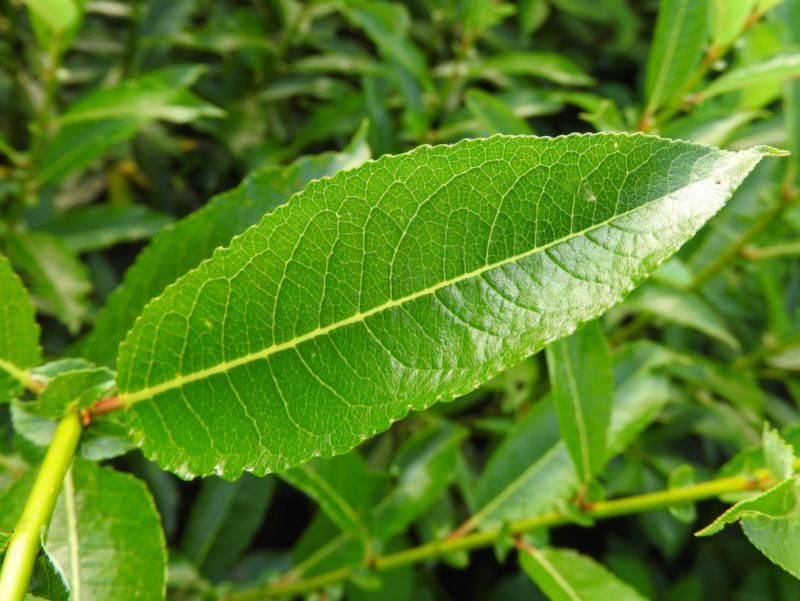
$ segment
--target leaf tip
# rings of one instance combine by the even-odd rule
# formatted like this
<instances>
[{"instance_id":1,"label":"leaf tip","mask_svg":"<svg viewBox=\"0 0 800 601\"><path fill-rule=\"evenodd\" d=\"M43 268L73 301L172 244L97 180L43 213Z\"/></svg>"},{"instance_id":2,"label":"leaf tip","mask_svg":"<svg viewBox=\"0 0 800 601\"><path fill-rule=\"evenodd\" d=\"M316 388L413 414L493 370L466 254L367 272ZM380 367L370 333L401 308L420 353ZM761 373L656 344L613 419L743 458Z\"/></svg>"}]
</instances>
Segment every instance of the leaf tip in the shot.
<instances>
[{"instance_id":1,"label":"leaf tip","mask_svg":"<svg viewBox=\"0 0 800 601\"><path fill-rule=\"evenodd\" d=\"M760 146L756 146L753 150L759 153L763 156L778 157L784 157L789 156L793 153L787 150L764 145Z\"/></svg>"}]
</instances>

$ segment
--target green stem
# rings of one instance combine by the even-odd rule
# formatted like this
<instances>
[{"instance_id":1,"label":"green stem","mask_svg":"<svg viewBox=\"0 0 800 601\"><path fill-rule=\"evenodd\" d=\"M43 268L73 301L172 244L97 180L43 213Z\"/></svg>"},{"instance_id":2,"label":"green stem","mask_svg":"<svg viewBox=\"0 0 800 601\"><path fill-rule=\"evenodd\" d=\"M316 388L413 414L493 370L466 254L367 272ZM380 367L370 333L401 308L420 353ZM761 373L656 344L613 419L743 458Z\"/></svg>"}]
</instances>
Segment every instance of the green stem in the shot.
<instances>
[{"instance_id":1,"label":"green stem","mask_svg":"<svg viewBox=\"0 0 800 601\"><path fill-rule=\"evenodd\" d=\"M788 256L800 255L800 242L791 242L761 247L750 247L743 250L743 253L747 259L756 261L773 258Z\"/></svg>"},{"instance_id":2,"label":"green stem","mask_svg":"<svg viewBox=\"0 0 800 601\"><path fill-rule=\"evenodd\" d=\"M70 465L82 431L81 422L76 412L70 412L61 419L20 518L14 530L0 574L0 599L7 601L22 601L25 597L37 554L48 525L67 471Z\"/></svg>"},{"instance_id":3,"label":"green stem","mask_svg":"<svg viewBox=\"0 0 800 601\"><path fill-rule=\"evenodd\" d=\"M224 601L250 601L296 595L313 591L328 585L346 580L358 569L371 568L379 572L386 571L402 566L423 562L446 554L489 546L508 535L518 535L532 530L555 527L574 523L574 518L564 512L553 510L534 517L515 521L502 528L498 528L441 539L413 548L376 557L366 564L357 564L344 567L301 580L291 581L284 579L260 587L232 592L222 597ZM677 504L711 499L727 493L750 490L765 489L775 483L768 469L760 469L751 476L735 476L718 479L694 485L590 504L583 509L583 515L591 519L603 519L663 509ZM800 459L794 465L794 469L800 469Z\"/></svg>"}]
</instances>

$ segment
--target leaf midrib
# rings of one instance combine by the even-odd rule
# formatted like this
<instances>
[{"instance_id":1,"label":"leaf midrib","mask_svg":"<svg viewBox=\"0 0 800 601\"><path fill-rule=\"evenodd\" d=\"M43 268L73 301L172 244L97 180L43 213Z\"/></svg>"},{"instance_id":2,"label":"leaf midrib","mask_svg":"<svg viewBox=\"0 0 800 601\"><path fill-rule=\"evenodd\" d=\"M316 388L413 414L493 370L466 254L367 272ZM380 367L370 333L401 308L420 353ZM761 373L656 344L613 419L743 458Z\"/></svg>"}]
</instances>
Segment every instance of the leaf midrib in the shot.
<instances>
[{"instance_id":1,"label":"leaf midrib","mask_svg":"<svg viewBox=\"0 0 800 601\"><path fill-rule=\"evenodd\" d=\"M592 474L588 437L587 435L580 395L576 381L572 359L566 343L559 344L566 374L566 378L570 391L571 402L575 415L575 419L577 427L583 473L582 475L583 479L588 480Z\"/></svg>"},{"instance_id":2,"label":"leaf midrib","mask_svg":"<svg viewBox=\"0 0 800 601\"><path fill-rule=\"evenodd\" d=\"M568 597L573 601L581 601L581 597L570 585L560 572L546 557L541 551L532 547L525 551L552 577L555 582Z\"/></svg>"},{"instance_id":3,"label":"leaf midrib","mask_svg":"<svg viewBox=\"0 0 800 601\"><path fill-rule=\"evenodd\" d=\"M127 407L163 393L212 376L225 373L243 365L267 358L282 351L294 348L305 342L347 326L363 322L372 316L435 293L440 290L477 277L483 274L514 263L604 227L679 192L684 189L719 177L718 173L697 179L642 204L612 216L587 228L574 232L543 245L532 248L526 251L480 267L412 293L403 297L385 302L366 311L358 312L347 318L323 326L269 347L186 374L182 374L158 384L133 391L121 392L120 399ZM737 168L741 165L737 162L724 171L729 171Z\"/></svg>"}]
</instances>

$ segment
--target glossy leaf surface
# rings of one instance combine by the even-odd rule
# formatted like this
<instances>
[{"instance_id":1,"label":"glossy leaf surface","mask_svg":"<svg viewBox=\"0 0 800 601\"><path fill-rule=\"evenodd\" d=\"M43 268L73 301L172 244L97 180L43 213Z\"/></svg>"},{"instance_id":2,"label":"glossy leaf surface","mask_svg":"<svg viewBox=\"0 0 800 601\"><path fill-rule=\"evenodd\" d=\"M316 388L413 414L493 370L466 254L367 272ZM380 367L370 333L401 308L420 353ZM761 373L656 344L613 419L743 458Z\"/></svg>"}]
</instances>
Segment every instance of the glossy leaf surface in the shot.
<instances>
[{"instance_id":1,"label":"glossy leaf surface","mask_svg":"<svg viewBox=\"0 0 800 601\"><path fill-rule=\"evenodd\" d=\"M554 138L498 137L438 147L424 147L310 184L304 191L177 282L149 304L122 345L118 360L120 394L134 416L133 435L148 456L182 476L215 473L232 477L247 469L260 474L301 464L314 456L340 454L409 413L460 395L606 310L671 254L715 212L765 153L762 148L733 153L646 136L601 134Z\"/></svg>"}]
</instances>

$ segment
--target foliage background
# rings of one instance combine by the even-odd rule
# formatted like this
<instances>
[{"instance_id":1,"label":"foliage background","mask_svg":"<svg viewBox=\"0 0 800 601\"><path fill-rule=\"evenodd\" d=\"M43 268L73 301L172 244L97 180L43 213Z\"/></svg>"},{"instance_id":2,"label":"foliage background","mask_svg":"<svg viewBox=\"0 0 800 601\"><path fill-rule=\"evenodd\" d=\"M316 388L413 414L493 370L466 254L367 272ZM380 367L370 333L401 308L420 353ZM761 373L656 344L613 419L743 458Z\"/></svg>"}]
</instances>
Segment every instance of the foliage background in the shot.
<instances>
[{"instance_id":1,"label":"foliage background","mask_svg":"<svg viewBox=\"0 0 800 601\"><path fill-rule=\"evenodd\" d=\"M300 157L368 145L373 157L414 147L497 133L556 135L576 131L646 131L733 149L761 143L800 150L800 87L790 79L799 74L800 2L742 2L758 14L730 34L715 21L725 1L691 3L703 24L699 34L683 30L677 57L665 56L655 29L659 2L642 0L412 1L406 2L177 0L87 1L52 28L46 2L3 1L0 19L0 176L0 246L35 296L46 356L104 352L92 327L96 314L148 239L169 224L191 213L256 169L288 164ZM758 443L766 420L795 442L800 397L797 298L800 287L796 158L761 165L721 215L643 288L603 319L617 369L625 371L634 354L658 385L665 404L648 428L619 455L585 494L594 499L663 489L693 471L698 481L711 477L728 459ZM145 480L157 501L170 550L169 597L196 600L226 587L251 586L292 568L336 536L337 528L292 478L181 481L130 452L111 462ZM464 521L479 473L504 439L514 435L551 388L543 352L461 400L412 416L342 460L325 476L362 512L393 487L401 486L429 437L441 436L453 444L438 464L423 464L435 484L420 497L388 546L395 550L446 533ZM656 599L796 599L799 583L767 561L733 527L712 539L693 540L692 533L720 513L723 506L713 501L693 509L683 507L551 531L550 542L595 557L644 595ZM500 544L497 549L459 554L387 574L384 586L371 574L361 574L327 593L354 599L536 599L541 595ZM13 430L4 404L4 485L36 463L43 450ZM755 70L731 91L708 95L707 81L778 57L776 68ZM668 70L660 99L652 81L661 68ZM341 549L323 564L328 571L348 559ZM551 420L535 436L557 435ZM665 15L678 2L661 2ZM325 571L317 564L305 576Z\"/></svg>"}]
</instances>

